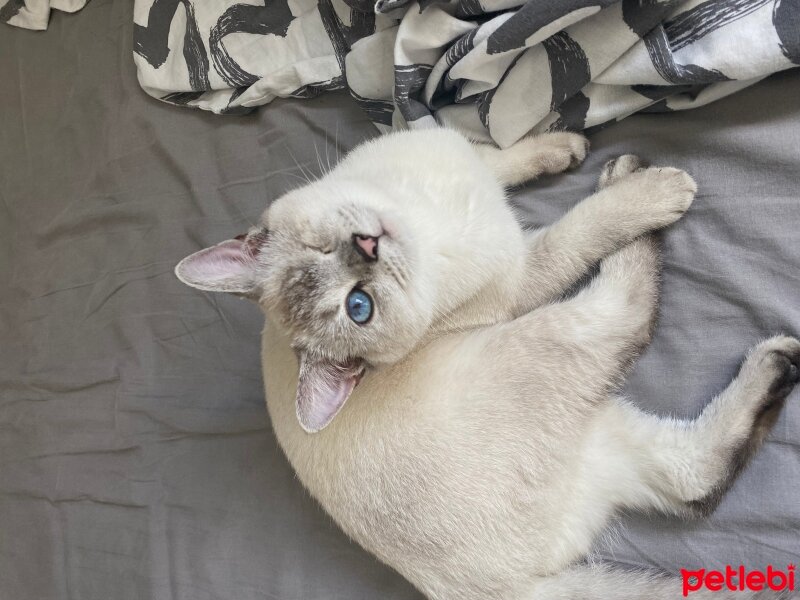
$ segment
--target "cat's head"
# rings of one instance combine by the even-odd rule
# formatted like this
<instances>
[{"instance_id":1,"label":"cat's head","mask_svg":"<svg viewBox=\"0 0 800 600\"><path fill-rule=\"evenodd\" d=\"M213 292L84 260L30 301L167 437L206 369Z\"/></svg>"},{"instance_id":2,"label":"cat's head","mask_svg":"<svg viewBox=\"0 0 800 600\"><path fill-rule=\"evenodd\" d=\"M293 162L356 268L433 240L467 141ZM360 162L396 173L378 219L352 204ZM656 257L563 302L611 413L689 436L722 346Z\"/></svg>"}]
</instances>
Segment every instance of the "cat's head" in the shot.
<instances>
[{"instance_id":1,"label":"cat's head","mask_svg":"<svg viewBox=\"0 0 800 600\"><path fill-rule=\"evenodd\" d=\"M176 267L176 274L185 284L205 290L231 292L254 299L289 339L299 361L296 409L301 426L309 432L320 431L334 418L366 371L389 366L403 359L432 332L460 326L461 311L473 310L488 289L501 289L497 281L512 281L523 254L523 235L498 183L462 137L442 130L436 133L407 132L378 137L381 147L363 144L323 178L277 199L265 211L258 225L246 234L188 256ZM496 295L485 304L499 305ZM406 166L394 165L389 157L394 157ZM371 160L377 152L384 160Z\"/></svg>"},{"instance_id":2,"label":"cat's head","mask_svg":"<svg viewBox=\"0 0 800 600\"><path fill-rule=\"evenodd\" d=\"M325 427L341 408L366 370L393 364L407 355L426 333L436 312L436 243L420 235L414 221L425 216L400 213L386 192L360 182L322 180L278 198L264 213L259 224L246 234L200 251L182 260L175 271L182 282L202 290L230 292L257 300L269 317L287 333L300 365L297 393L297 416L303 428L312 433Z\"/></svg>"}]
</instances>

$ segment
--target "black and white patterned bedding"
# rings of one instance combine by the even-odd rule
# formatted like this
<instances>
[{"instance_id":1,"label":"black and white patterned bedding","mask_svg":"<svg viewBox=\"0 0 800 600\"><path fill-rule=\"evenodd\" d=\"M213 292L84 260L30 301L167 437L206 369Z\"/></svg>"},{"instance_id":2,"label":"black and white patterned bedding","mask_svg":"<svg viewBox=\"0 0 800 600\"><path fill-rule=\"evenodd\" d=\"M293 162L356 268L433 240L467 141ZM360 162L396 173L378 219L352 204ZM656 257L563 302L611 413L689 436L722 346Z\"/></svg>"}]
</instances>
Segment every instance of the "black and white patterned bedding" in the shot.
<instances>
[{"instance_id":1,"label":"black and white patterned bedding","mask_svg":"<svg viewBox=\"0 0 800 600\"><path fill-rule=\"evenodd\" d=\"M800 0L427 0L260 0L255 4L229 0L207 2L188 0L135 0L133 41L140 83L149 94L173 104L194 106L220 113L240 113L279 97L305 97L344 87L378 126L428 127L438 122L463 130L471 136L508 146L530 131L592 128L640 111L672 111L700 106L742 89L772 73L800 64ZM0 10L0 20L31 29L46 29L51 8L73 12L83 7L87 0L7 0Z\"/></svg>"},{"instance_id":2,"label":"black and white patterned bedding","mask_svg":"<svg viewBox=\"0 0 800 600\"><path fill-rule=\"evenodd\" d=\"M69 13L75 12L83 8L88 0L0 0L0 21L23 28L35 30L46 30L48 25L51 9Z\"/></svg>"},{"instance_id":3,"label":"black and white patterned bedding","mask_svg":"<svg viewBox=\"0 0 800 600\"><path fill-rule=\"evenodd\" d=\"M796 0L561 0L419 0L264 0L256 5L237 1L136 0L134 47L140 83L149 94L166 101L225 113L240 112L280 97L306 97L345 86L374 122L383 125L427 127L438 121L507 147L530 131L592 128L642 110L665 111L698 107L748 86L769 74L800 64L800 2Z\"/></svg>"}]
</instances>

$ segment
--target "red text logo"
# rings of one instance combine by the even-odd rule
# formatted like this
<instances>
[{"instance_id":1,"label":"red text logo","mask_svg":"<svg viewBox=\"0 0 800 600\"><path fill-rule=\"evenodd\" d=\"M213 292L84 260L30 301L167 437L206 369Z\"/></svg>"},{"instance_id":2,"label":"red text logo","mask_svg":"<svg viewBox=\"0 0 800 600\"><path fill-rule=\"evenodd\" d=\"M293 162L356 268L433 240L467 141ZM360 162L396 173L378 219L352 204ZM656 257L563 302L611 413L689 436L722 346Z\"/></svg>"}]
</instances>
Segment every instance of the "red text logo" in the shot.
<instances>
[{"instance_id":1,"label":"red text logo","mask_svg":"<svg viewBox=\"0 0 800 600\"><path fill-rule=\"evenodd\" d=\"M784 570L776 569L770 564L765 571L757 570L749 570L740 565L737 569L728 564L724 571L709 570L701 569L693 571L681 568L681 573L683 584L683 596L687 597L691 593L703 589L714 591L726 590L733 591L760 591L768 589L775 591L795 591L795 565L790 565Z\"/></svg>"}]
</instances>

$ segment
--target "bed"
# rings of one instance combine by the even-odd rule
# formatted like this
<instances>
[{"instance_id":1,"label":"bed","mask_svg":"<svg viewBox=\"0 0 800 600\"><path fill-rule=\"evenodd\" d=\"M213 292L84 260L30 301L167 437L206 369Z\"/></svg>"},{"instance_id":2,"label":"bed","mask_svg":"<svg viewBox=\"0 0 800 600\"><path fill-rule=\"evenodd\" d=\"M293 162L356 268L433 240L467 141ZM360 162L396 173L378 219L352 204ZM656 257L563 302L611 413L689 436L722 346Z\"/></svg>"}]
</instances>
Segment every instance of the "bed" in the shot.
<instances>
[{"instance_id":1,"label":"bed","mask_svg":"<svg viewBox=\"0 0 800 600\"><path fill-rule=\"evenodd\" d=\"M348 540L300 486L275 441L265 409L259 362L260 312L248 302L189 289L172 276L175 263L190 252L245 231L270 201L377 131L347 94L328 94L309 100L280 100L249 115L222 116L160 104L139 89L131 56L132 4L124 0L94 0L77 15L54 13L46 33L4 27L0 31L0 348L0 598L12 600L420 599L409 583ZM531 225L548 224L592 190L604 161L630 151L658 164L679 166L694 174L701 189L689 214L664 235L664 281L661 314L654 342L636 366L625 391L637 405L660 414L692 416L732 378L747 347L771 333L800 331L800 72L786 71L712 105L678 114L638 114L592 134L592 154L579 170L524 187L511 200ZM622 565L668 569L785 566L800 557L800 395L795 391L767 443L710 519L687 523L655 515L625 515L597 545L596 556Z\"/></svg>"}]
</instances>

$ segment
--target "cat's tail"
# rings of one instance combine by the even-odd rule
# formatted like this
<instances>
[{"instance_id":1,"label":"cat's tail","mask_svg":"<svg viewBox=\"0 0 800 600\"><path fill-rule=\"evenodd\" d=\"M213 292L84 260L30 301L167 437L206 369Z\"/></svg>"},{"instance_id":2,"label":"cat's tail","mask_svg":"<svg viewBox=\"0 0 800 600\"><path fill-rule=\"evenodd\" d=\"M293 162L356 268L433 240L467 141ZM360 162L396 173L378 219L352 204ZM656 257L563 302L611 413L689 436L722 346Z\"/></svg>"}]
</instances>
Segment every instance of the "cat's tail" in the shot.
<instances>
[{"instance_id":1,"label":"cat's tail","mask_svg":"<svg viewBox=\"0 0 800 600\"><path fill-rule=\"evenodd\" d=\"M689 600L800 600L800 590L792 572L783 571L780 576L775 572L772 582L764 581L769 572L764 573L764 580L757 577L751 581L753 588L741 590L737 574L727 583L724 573L708 578L709 573L699 571L688 573L684 576L665 575L653 572L619 569L603 565L588 564L574 566L555 576L545 578L538 584L533 593L527 600L681 600L685 598ZM735 591L730 591L730 583Z\"/></svg>"}]
</instances>

